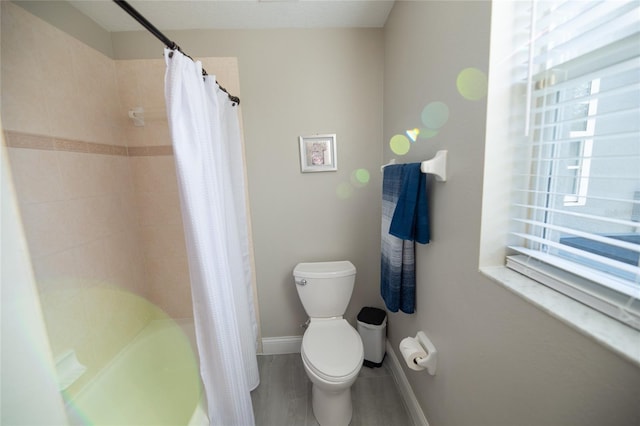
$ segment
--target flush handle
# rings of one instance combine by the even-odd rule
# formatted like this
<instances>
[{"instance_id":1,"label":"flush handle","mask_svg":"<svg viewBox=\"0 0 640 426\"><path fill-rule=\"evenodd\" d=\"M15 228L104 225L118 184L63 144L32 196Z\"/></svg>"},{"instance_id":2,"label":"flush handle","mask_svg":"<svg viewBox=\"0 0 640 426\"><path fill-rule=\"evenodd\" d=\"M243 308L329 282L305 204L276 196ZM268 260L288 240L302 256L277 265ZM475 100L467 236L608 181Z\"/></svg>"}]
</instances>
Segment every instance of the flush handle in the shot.
<instances>
[{"instance_id":1,"label":"flush handle","mask_svg":"<svg viewBox=\"0 0 640 426\"><path fill-rule=\"evenodd\" d=\"M303 279L299 281L296 281L296 284L303 286L307 284L307 280L305 279Z\"/></svg>"}]
</instances>

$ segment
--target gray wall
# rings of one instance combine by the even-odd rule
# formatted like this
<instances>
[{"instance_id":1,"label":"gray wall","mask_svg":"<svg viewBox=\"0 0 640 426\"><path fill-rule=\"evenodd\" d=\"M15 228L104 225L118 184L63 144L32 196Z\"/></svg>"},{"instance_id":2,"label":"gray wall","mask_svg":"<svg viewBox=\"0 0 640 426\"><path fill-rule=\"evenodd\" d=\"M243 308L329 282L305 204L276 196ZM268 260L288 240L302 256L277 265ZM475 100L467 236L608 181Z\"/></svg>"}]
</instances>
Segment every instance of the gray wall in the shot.
<instances>
[{"instance_id":1,"label":"gray wall","mask_svg":"<svg viewBox=\"0 0 640 426\"><path fill-rule=\"evenodd\" d=\"M437 376L404 369L430 425L632 425L640 423L640 369L619 357L486 278L478 270L486 101L467 101L456 91L456 77L462 69L473 66L487 72L489 50L490 4L485 2L397 2L385 27L384 112L384 136L382 148L385 162L393 157L387 143L392 136L420 125L420 112L430 101L442 101L450 107L450 118L436 137L417 141L401 162L412 162L431 158L438 149L449 149L450 179L445 183L433 183L430 187L432 242L417 249L417 311L414 315L390 314L388 334L395 349L404 336L413 336L419 330L425 331L439 351Z\"/></svg>"},{"instance_id":2,"label":"gray wall","mask_svg":"<svg viewBox=\"0 0 640 426\"><path fill-rule=\"evenodd\" d=\"M167 36L175 40L192 56L235 56L239 61L242 113L243 117L261 325L263 337L295 336L304 333L299 326L307 318L299 301L291 273L297 262L349 259L358 269L356 286L347 315L352 322L361 306L382 306L378 293L381 161L383 44L381 29L341 29L335 30L168 31ZM338 172L300 173L298 136L318 133L337 133ZM162 45L145 32L113 33L114 51L116 59L157 58L162 52ZM351 172L364 167L370 172L371 180L365 187L356 187L351 182ZM338 197L337 190L345 186L353 192L346 198Z\"/></svg>"}]
</instances>

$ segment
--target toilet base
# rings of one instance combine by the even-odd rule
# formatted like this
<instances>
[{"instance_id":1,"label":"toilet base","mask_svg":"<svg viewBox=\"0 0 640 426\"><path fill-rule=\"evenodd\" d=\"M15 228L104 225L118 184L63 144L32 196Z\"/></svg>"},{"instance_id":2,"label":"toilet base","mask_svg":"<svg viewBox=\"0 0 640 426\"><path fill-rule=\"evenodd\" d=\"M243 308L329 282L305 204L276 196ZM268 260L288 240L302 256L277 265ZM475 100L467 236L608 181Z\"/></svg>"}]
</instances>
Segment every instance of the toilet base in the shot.
<instances>
[{"instance_id":1,"label":"toilet base","mask_svg":"<svg viewBox=\"0 0 640 426\"><path fill-rule=\"evenodd\" d=\"M314 384L312 385L312 406L314 415L320 426L348 426L351 420L353 411L351 397L351 387L335 392L327 391Z\"/></svg>"}]
</instances>

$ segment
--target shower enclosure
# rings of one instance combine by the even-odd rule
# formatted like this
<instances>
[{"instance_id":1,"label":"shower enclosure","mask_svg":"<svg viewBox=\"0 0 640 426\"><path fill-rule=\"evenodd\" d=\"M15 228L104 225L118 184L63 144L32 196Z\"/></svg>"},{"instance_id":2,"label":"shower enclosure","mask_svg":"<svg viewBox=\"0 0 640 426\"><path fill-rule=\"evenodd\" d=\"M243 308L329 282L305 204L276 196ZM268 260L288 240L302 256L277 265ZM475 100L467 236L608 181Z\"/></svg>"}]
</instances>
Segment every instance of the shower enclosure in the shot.
<instances>
[{"instance_id":1,"label":"shower enclosure","mask_svg":"<svg viewBox=\"0 0 640 426\"><path fill-rule=\"evenodd\" d=\"M54 361L59 361L60 389L66 401L75 398L153 320L187 322L193 318L187 261L171 142L164 113L164 60L113 60L27 12L13 2L2 2L2 126L19 209L33 267L38 296ZM240 93L236 58L211 58L202 61L233 93ZM147 116L144 126L135 126L127 112L137 107L158 113ZM15 317L16 327L23 320Z\"/></svg>"}]
</instances>

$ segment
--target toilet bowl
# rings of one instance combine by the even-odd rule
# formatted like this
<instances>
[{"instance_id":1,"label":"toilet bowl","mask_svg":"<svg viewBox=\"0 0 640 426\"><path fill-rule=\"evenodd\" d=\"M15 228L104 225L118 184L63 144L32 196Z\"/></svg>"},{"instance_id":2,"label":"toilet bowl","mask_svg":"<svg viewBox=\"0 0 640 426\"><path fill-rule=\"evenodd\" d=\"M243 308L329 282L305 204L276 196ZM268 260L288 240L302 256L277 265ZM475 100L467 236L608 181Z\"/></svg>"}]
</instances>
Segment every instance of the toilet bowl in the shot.
<instances>
[{"instance_id":1,"label":"toilet bowl","mask_svg":"<svg viewBox=\"0 0 640 426\"><path fill-rule=\"evenodd\" d=\"M304 367L307 374L312 383L312 405L314 414L320 425L344 426L348 425L352 416L351 387L357 378L363 362L364 354L362 342L356 330L344 319L333 319L329 320L312 320L303 337L301 352Z\"/></svg>"},{"instance_id":2,"label":"toilet bowl","mask_svg":"<svg viewBox=\"0 0 640 426\"><path fill-rule=\"evenodd\" d=\"M299 263L294 270L296 286L301 301L310 319L309 325L303 336L301 351L301 356L305 370L312 383L312 404L314 416L321 426L348 426L352 416L351 387L355 381L362 366L364 355L363 345L359 334L343 317L353 290L356 269L349 261L331 262Z\"/></svg>"}]
</instances>

